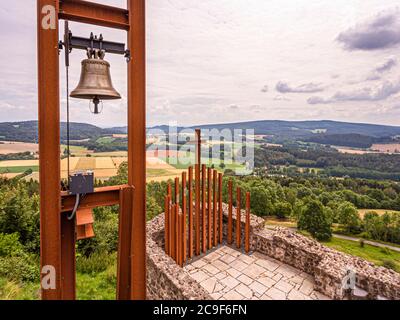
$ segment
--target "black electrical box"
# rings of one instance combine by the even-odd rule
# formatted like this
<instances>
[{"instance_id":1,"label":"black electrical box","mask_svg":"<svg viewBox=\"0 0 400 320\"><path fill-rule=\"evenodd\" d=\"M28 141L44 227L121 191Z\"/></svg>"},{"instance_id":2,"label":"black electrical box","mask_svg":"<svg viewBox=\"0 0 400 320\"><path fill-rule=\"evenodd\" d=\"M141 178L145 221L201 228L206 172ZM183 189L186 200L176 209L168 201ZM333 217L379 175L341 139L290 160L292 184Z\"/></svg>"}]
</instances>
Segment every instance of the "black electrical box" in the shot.
<instances>
[{"instance_id":1,"label":"black electrical box","mask_svg":"<svg viewBox=\"0 0 400 320\"><path fill-rule=\"evenodd\" d=\"M89 194L94 192L94 173L92 172L85 172L83 173L78 173L74 174L69 177L69 190L71 195L84 194Z\"/></svg>"}]
</instances>

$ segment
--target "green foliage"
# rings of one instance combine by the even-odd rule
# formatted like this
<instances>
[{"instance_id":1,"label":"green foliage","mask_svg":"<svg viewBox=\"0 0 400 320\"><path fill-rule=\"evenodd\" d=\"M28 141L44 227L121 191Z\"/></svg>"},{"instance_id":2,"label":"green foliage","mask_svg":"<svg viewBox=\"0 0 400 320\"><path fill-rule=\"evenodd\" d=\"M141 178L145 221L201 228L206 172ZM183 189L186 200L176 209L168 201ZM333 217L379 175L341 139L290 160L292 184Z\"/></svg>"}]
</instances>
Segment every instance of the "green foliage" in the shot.
<instances>
[{"instance_id":1,"label":"green foliage","mask_svg":"<svg viewBox=\"0 0 400 320\"><path fill-rule=\"evenodd\" d=\"M84 274L93 274L102 272L107 270L107 268L115 263L116 259L116 254L110 254L107 252L96 252L88 257L82 256L78 256L76 262L76 266L77 272Z\"/></svg>"},{"instance_id":2,"label":"green foliage","mask_svg":"<svg viewBox=\"0 0 400 320\"><path fill-rule=\"evenodd\" d=\"M329 240L332 235L331 224L331 220L326 211L322 203L316 200L311 200L304 208L301 213L298 223L298 229L308 231L313 237L319 240Z\"/></svg>"},{"instance_id":3,"label":"green foliage","mask_svg":"<svg viewBox=\"0 0 400 320\"><path fill-rule=\"evenodd\" d=\"M292 214L292 207L290 203L286 202L281 202L275 205L275 214L278 218L283 219L290 217Z\"/></svg>"},{"instance_id":4,"label":"green foliage","mask_svg":"<svg viewBox=\"0 0 400 320\"><path fill-rule=\"evenodd\" d=\"M349 202L342 202L337 209L337 218L339 223L345 227L348 232L356 232L360 231L361 221L360 217L359 216L357 208L351 203Z\"/></svg>"},{"instance_id":5,"label":"green foliage","mask_svg":"<svg viewBox=\"0 0 400 320\"><path fill-rule=\"evenodd\" d=\"M19 237L18 233L13 233L15 234L0 234L0 257L6 257L15 256L21 254L23 251L23 247L21 243L19 241Z\"/></svg>"}]
</instances>

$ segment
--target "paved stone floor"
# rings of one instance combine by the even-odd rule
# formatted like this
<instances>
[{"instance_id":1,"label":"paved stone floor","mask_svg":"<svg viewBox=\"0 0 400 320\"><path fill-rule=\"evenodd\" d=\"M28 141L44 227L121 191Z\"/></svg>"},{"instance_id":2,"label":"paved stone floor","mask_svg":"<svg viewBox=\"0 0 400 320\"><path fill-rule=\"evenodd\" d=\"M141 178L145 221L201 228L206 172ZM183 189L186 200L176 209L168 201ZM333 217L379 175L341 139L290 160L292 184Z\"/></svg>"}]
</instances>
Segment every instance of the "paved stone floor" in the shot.
<instances>
[{"instance_id":1,"label":"paved stone floor","mask_svg":"<svg viewBox=\"0 0 400 320\"><path fill-rule=\"evenodd\" d=\"M185 266L184 269L192 278L199 282L204 289L209 292L212 297L217 300L246 300L250 299L261 300L324 300L329 298L314 290L314 282L312 276L308 275L303 272L269 257L259 253L252 253L248 255L227 246L222 246Z\"/></svg>"}]
</instances>

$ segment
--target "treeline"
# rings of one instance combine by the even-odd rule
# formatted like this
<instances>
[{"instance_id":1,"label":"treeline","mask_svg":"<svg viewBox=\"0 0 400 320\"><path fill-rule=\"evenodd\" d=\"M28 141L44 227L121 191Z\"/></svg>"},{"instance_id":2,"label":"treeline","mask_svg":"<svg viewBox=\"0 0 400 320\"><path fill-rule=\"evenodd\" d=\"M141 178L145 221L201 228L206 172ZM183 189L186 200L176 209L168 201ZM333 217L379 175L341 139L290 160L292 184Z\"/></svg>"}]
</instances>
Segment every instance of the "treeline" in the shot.
<instances>
[{"instance_id":1,"label":"treeline","mask_svg":"<svg viewBox=\"0 0 400 320\"><path fill-rule=\"evenodd\" d=\"M6 154L0 154L0 161L5 161L22 160L34 160L35 158L35 156L30 152L22 152L24 153Z\"/></svg>"},{"instance_id":2,"label":"treeline","mask_svg":"<svg viewBox=\"0 0 400 320\"><path fill-rule=\"evenodd\" d=\"M389 143L393 142L393 139L389 137L385 137L379 138L358 134L331 134L333 135L325 134L319 134L308 137L302 140L307 142L311 142L328 145L343 146L351 147L356 148L369 148L375 143Z\"/></svg>"},{"instance_id":3,"label":"treeline","mask_svg":"<svg viewBox=\"0 0 400 320\"><path fill-rule=\"evenodd\" d=\"M98 138L94 138L96 139L90 139L89 141L79 142L74 142L75 147L76 146L80 146L85 147L89 150L96 152L108 152L123 151L127 151L128 149L128 140L125 138L121 138L115 139L106 143L98 142Z\"/></svg>"},{"instance_id":4,"label":"treeline","mask_svg":"<svg viewBox=\"0 0 400 320\"><path fill-rule=\"evenodd\" d=\"M325 174L329 175L342 177L348 175L348 177L374 179L389 179L400 180L400 155L384 154L347 154L338 152L334 149L321 147L322 148L313 148L309 147L303 148L293 148L263 147L255 150L255 167L262 167L271 168L274 166L296 166L306 168L313 168L324 169Z\"/></svg>"}]
</instances>

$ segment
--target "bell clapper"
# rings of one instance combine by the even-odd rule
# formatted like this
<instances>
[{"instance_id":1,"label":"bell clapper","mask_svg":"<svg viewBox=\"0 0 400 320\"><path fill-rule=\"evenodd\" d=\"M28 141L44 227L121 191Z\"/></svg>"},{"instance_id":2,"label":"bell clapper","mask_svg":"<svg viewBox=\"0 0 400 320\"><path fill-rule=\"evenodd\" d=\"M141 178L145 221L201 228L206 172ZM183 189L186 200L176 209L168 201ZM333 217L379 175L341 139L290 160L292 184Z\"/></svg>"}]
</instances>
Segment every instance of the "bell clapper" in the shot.
<instances>
[{"instance_id":1,"label":"bell clapper","mask_svg":"<svg viewBox=\"0 0 400 320\"><path fill-rule=\"evenodd\" d=\"M103 110L103 101L101 101L97 96L93 98L94 99L89 101L89 106L90 112L96 115L101 114ZM92 103L94 107L92 109ZM101 106L101 109L98 107Z\"/></svg>"}]
</instances>

